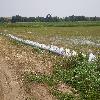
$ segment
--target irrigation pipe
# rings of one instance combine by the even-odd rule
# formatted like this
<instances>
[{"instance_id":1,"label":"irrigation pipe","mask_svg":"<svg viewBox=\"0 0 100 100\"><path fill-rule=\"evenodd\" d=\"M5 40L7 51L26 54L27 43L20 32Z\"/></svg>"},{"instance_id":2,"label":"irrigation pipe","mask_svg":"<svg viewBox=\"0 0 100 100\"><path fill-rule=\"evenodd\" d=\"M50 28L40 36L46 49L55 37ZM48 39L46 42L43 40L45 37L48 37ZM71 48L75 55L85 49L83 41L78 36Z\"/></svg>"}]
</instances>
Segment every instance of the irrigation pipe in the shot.
<instances>
[{"instance_id":1,"label":"irrigation pipe","mask_svg":"<svg viewBox=\"0 0 100 100\"><path fill-rule=\"evenodd\" d=\"M8 34L0 33L2 35L4 35L12 39L23 43L28 45L36 47L42 49L47 50L60 55L68 57L72 56L76 56L77 54L77 52L73 50L71 52L70 49L65 48L67 49L65 49L62 47L59 48L59 47L53 45L49 45L41 44L37 42L34 42L30 40L26 40L15 36L11 34ZM90 62L96 60L96 56L91 52L89 55L89 57L88 61ZM82 53L84 57L86 55Z\"/></svg>"}]
</instances>

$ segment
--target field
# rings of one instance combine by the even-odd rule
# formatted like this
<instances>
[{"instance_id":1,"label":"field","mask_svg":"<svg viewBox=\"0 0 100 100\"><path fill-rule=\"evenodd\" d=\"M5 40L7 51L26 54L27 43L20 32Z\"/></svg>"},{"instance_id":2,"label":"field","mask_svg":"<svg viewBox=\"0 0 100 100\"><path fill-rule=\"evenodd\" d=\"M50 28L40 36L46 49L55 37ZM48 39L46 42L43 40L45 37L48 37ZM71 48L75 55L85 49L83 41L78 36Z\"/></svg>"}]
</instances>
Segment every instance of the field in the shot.
<instances>
[{"instance_id":1,"label":"field","mask_svg":"<svg viewBox=\"0 0 100 100\"><path fill-rule=\"evenodd\" d=\"M58 45L56 46L62 47L78 50L82 50L82 52L87 51L89 50L87 49L92 49L98 51L98 50L100 46L100 26L98 26L99 22L98 23L96 22L85 22L87 23L83 22L86 24L81 23L77 24L73 22L73 25L72 23L67 23L66 25L66 23L62 25L62 23L53 23L55 24L51 23L35 23L35 25L31 23L25 23L27 24L20 23L8 25L4 25L5 27L6 28L2 27L1 26L1 31L7 30L7 32L23 38L32 40L40 43L49 44ZM61 27L53 27L56 26L59 24L59 25L61 24ZM69 26L67 25L71 24L72 27L67 27L65 26ZM92 26L94 25L97 24L95 25L97 26ZM78 26L73 26L76 25ZM90 24L94 24L92 25ZM86 26L87 24L87 28ZM63 25L64 27L62 27Z\"/></svg>"},{"instance_id":2,"label":"field","mask_svg":"<svg viewBox=\"0 0 100 100\"><path fill-rule=\"evenodd\" d=\"M0 33L11 34L24 39L28 39L36 42L43 43L47 45L55 45L59 47L70 48L68 49L74 50L78 52L78 54L76 57L70 57L68 58L57 55L47 51L32 47L16 41L12 40L6 36L0 35L0 75L2 76L0 79L0 94L3 93L3 96L0 95L2 99L0 100L9 100L6 96L12 100L12 95L16 96L14 100L70 100L100 100L100 22L76 22L64 23L66 22L60 23L43 23L39 22L37 23L10 23L0 24ZM93 62L88 62L88 57L83 57L80 52L82 52L88 55L90 50L97 56L97 60ZM6 90L11 92L7 96L7 94ZM14 83L16 87L16 90L13 88L15 88L13 84ZM3 86L4 82L9 84L6 84ZM12 89L12 91L10 91L10 86ZM3 66L7 66L4 69ZM20 96L18 93L21 92ZM18 91L17 89L18 87L19 89ZM16 84L18 83L19 85ZM18 98L20 99L15 99Z\"/></svg>"}]
</instances>

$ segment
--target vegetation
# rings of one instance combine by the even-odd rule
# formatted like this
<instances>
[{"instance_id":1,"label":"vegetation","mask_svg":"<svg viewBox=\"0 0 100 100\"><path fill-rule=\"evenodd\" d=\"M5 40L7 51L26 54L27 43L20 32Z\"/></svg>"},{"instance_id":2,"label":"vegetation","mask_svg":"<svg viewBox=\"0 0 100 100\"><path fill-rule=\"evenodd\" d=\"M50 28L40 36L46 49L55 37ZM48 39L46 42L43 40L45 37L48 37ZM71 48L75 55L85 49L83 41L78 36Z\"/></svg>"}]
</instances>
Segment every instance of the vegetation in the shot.
<instances>
[{"instance_id":1,"label":"vegetation","mask_svg":"<svg viewBox=\"0 0 100 100\"><path fill-rule=\"evenodd\" d=\"M0 32L8 34L9 33L22 38L31 40L36 41L40 43L57 45L57 46L66 48L70 48L72 50L76 50L77 52L85 52L87 55L90 48L97 56L97 60L93 62L88 62L88 57L89 56L83 57L81 53L77 54L79 55L75 57L69 57L69 58L58 56L53 55L51 59L50 57L51 53L35 48L32 52L33 55L36 51L38 57L40 57L38 55L45 55L41 58L44 59L49 59L53 61L55 58L56 62L57 63L53 63L53 68L51 73L49 74L45 74L38 72L34 73L30 72L25 72L23 76L24 76L24 81L25 85L28 84L38 83L39 84L46 84L49 88L49 92L53 95L59 100L100 100L100 52L100 46L97 44L100 44L100 22L98 21L88 21L86 22L44 22L24 23L8 23L0 24ZM71 87L71 93L64 92L59 90L58 87L59 84L63 84L67 85ZM12 41L13 43L11 44L16 45L20 45L20 42ZM85 44L84 40L89 42L90 44ZM43 60L45 66L46 61ZM95 43L95 45L93 45L90 43ZM46 55L44 53L44 52L48 53ZM82 43L81 41L83 41L83 45ZM26 51L29 52L29 50ZM88 27L83 27L86 26ZM28 66L29 68L29 63Z\"/></svg>"},{"instance_id":2,"label":"vegetation","mask_svg":"<svg viewBox=\"0 0 100 100\"><path fill-rule=\"evenodd\" d=\"M11 23L20 22L61 22L66 21L64 22L73 21L71 22L78 21L100 21L100 17L95 17L97 16L93 17L89 17L81 16L77 16L71 15L73 16L65 17L61 18L56 16L54 17L53 17L49 14L45 17L38 17L40 16L36 17L23 17L18 15L14 16L13 16L10 18L0 17L0 22L4 23L5 22L13 22Z\"/></svg>"},{"instance_id":3,"label":"vegetation","mask_svg":"<svg viewBox=\"0 0 100 100\"><path fill-rule=\"evenodd\" d=\"M96 26L100 26L100 21L74 21L76 22L68 21L67 22L65 21L61 22L23 22L9 23L0 23L0 27L6 27L4 28L11 27L20 27L24 28L22 27L30 28L34 28L47 27L89 27L94 26L92 27Z\"/></svg>"},{"instance_id":4,"label":"vegetation","mask_svg":"<svg viewBox=\"0 0 100 100\"><path fill-rule=\"evenodd\" d=\"M78 56L74 58L64 58L57 60L60 61L56 63L53 68L53 72L52 74L48 76L47 75L43 75L36 73L38 74L25 74L25 78L27 81L28 82L48 84L49 87L52 94L58 98L58 100L99 100L100 98L100 87L99 89L100 85L100 73L97 69L97 63L93 62L89 63L86 58L83 58L82 56ZM73 94L68 94L58 91L56 87L58 83L66 83L64 84L72 86L75 90L78 90L73 92L75 93L75 92L80 95L78 97Z\"/></svg>"},{"instance_id":5,"label":"vegetation","mask_svg":"<svg viewBox=\"0 0 100 100\"><path fill-rule=\"evenodd\" d=\"M27 39L41 43L47 44L48 45L50 44L55 45L59 47L69 48L69 49L73 50L73 49L79 52L80 51L87 53L88 53L88 50L91 49L95 52L99 51L100 49L98 44L100 43L100 26L94 26L96 23L99 24L99 22L78 22L80 23L74 22L70 23L71 24L75 27L60 27L61 26L65 26L69 24L69 23L60 22L55 23L47 22L49 23L42 22L44 23L39 22L35 23L21 23L1 24L0 27L0 32L5 33L9 33L22 38ZM76 24L79 26L74 26ZM84 27L86 25L88 27ZM55 27L55 26L59 26L59 27ZM90 23L92 26L89 25ZM84 25L84 26L80 26L83 25Z\"/></svg>"}]
</instances>

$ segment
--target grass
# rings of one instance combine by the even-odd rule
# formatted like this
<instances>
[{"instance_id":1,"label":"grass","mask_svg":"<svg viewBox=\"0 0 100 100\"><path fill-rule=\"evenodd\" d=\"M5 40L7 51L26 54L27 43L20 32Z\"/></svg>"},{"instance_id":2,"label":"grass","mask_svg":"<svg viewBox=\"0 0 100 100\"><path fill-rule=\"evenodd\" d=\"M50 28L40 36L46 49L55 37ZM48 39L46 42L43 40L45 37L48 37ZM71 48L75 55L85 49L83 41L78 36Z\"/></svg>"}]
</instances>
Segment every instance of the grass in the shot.
<instances>
[{"instance_id":1,"label":"grass","mask_svg":"<svg viewBox=\"0 0 100 100\"><path fill-rule=\"evenodd\" d=\"M79 100L79 99L74 97L74 96L71 95L66 93L64 94L56 90L55 91L54 89L52 94L57 97L58 100Z\"/></svg>"},{"instance_id":2,"label":"grass","mask_svg":"<svg viewBox=\"0 0 100 100\"><path fill-rule=\"evenodd\" d=\"M95 26L100 26L100 21L78 21L72 22L70 21L66 22L62 21L64 22L24 22L10 23L2 23L4 24L0 23L1 28L3 24L3 27L78 27L82 26L86 27Z\"/></svg>"},{"instance_id":3,"label":"grass","mask_svg":"<svg viewBox=\"0 0 100 100\"><path fill-rule=\"evenodd\" d=\"M72 62L76 62L76 65L72 63L70 63L71 64L70 66L66 66L66 67L62 65L59 65L58 62L54 65L53 70L53 71L52 75L48 76L39 74L37 73L36 75L32 74L33 73L27 75L26 73L25 76L25 80L29 81L28 82L48 84L49 87L52 88L51 91L52 94L58 98L58 100L99 100L100 98L100 73L97 69L97 63L93 62L89 63L85 58L80 58L80 56L77 60L77 57L73 59L71 58L67 61L64 59L68 59L66 58L62 58L63 63L67 63L69 64L69 62L68 61L70 60ZM66 85L68 84L70 85L77 90L80 96L79 98L73 95L74 94L69 94L63 93L59 91L54 87L58 84L59 84L59 82L65 83ZM72 66L74 67L69 67Z\"/></svg>"},{"instance_id":4,"label":"grass","mask_svg":"<svg viewBox=\"0 0 100 100\"><path fill-rule=\"evenodd\" d=\"M12 27L2 27L4 26L0 27L0 32L9 33L10 33L17 36L22 38L31 40L36 41L40 43L43 43L48 45L49 44L58 45L56 46L63 47L73 49L77 51L79 51L79 50L83 52L86 51L86 52L90 49L92 49L94 51L100 51L100 46L97 46L97 44L100 44L100 26L96 26L82 27L83 26L75 27L19 27L21 26L17 27L16 26ZM91 43L96 43L93 45L91 45ZM3 30L7 30L6 32ZM27 25L26 23L25 25ZM29 33L30 32L32 33Z\"/></svg>"}]
</instances>

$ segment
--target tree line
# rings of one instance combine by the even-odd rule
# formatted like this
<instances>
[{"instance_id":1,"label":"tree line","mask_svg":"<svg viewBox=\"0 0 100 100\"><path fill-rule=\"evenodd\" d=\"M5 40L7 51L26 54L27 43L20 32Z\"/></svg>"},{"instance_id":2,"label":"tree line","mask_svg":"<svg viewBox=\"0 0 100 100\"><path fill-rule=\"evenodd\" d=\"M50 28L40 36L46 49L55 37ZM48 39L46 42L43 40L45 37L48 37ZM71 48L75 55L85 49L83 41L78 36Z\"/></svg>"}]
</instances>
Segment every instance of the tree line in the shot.
<instances>
[{"instance_id":1,"label":"tree line","mask_svg":"<svg viewBox=\"0 0 100 100\"><path fill-rule=\"evenodd\" d=\"M38 17L40 16L36 17L23 17L18 15L14 16L13 16L10 18L0 17L0 21L1 23L8 22L13 22L11 23L20 22L59 22L66 21L64 22L70 21L74 22L75 21L100 21L100 17L96 17L95 15L95 17L91 17L79 16L74 16L74 15L66 17L61 18L56 16L54 17L53 17L49 14L45 17Z\"/></svg>"}]
</instances>

